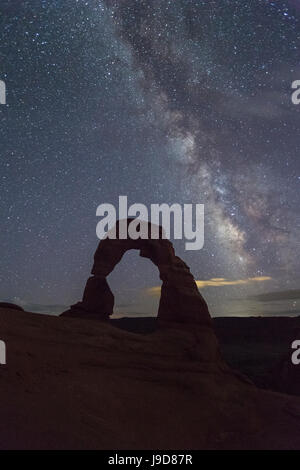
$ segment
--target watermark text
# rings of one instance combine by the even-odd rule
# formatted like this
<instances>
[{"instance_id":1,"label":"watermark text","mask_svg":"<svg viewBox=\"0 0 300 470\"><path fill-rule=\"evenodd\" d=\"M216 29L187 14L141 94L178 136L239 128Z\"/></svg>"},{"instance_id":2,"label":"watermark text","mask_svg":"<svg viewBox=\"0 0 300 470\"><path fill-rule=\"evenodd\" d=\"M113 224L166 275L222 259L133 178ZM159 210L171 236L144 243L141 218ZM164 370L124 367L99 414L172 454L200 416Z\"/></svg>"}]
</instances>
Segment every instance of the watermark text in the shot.
<instances>
[{"instance_id":1,"label":"watermark text","mask_svg":"<svg viewBox=\"0 0 300 470\"><path fill-rule=\"evenodd\" d=\"M2 80L0 80L0 104L5 105L6 103L6 85L4 81Z\"/></svg>"},{"instance_id":2,"label":"watermark text","mask_svg":"<svg viewBox=\"0 0 300 470\"><path fill-rule=\"evenodd\" d=\"M298 105L300 104L300 80L296 80L292 82L292 89L296 90L292 93L291 97L293 104Z\"/></svg>"},{"instance_id":3,"label":"watermark text","mask_svg":"<svg viewBox=\"0 0 300 470\"><path fill-rule=\"evenodd\" d=\"M6 345L4 341L0 340L0 365L5 365L6 363Z\"/></svg>"},{"instance_id":4,"label":"watermark text","mask_svg":"<svg viewBox=\"0 0 300 470\"><path fill-rule=\"evenodd\" d=\"M135 203L128 207L128 203L127 196L119 196L119 206L118 211L113 204L104 203L98 206L96 212L96 216L101 218L96 227L97 238L102 239L107 237L111 239L156 239L163 238L186 239L185 246L186 250L199 250L203 248L204 242L204 204L184 204L182 205L175 203L171 205L165 204L151 204L149 211L145 204ZM116 225L118 219L118 234ZM128 225L128 219L132 219ZM163 230L160 234L160 226Z\"/></svg>"}]
</instances>

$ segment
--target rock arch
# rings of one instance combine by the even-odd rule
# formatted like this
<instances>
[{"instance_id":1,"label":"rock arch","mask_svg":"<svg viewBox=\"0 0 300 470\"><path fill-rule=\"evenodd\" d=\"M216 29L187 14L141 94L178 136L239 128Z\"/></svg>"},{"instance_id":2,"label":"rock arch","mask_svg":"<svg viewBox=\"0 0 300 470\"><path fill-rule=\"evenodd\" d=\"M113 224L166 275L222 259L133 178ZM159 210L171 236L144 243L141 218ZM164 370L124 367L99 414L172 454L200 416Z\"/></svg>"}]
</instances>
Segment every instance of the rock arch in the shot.
<instances>
[{"instance_id":1,"label":"rock arch","mask_svg":"<svg viewBox=\"0 0 300 470\"><path fill-rule=\"evenodd\" d=\"M82 300L61 315L76 316L91 316L101 319L108 319L113 312L114 298L106 278L120 261L126 251L133 249L139 250L141 257L148 258L157 266L162 283L160 300L157 318L160 324L169 323L201 324L202 325L211 326L211 319L206 302L199 292L197 286L189 268L183 260L176 255L172 243L167 239L163 237L163 231L161 227L155 226L158 230L159 238L155 239L148 238L144 239L139 238L135 240L128 237L124 239L111 239L107 237L100 242L94 256L94 262L90 277L87 281ZM126 219L127 229L132 219ZM148 230L152 230L153 224L148 223ZM116 223L117 235L120 221Z\"/></svg>"}]
</instances>

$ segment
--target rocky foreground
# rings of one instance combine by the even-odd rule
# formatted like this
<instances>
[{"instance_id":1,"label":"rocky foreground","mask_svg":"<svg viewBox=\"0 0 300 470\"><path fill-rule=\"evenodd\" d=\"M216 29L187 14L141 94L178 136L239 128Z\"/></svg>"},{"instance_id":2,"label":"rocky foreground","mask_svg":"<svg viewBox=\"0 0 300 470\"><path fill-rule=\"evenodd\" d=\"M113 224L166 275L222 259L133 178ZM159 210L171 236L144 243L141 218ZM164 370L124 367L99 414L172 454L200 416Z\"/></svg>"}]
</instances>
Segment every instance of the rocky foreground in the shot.
<instances>
[{"instance_id":1,"label":"rocky foreground","mask_svg":"<svg viewBox=\"0 0 300 470\"><path fill-rule=\"evenodd\" d=\"M0 339L7 343L7 365L0 365L0 449L203 449L300 449L300 398L259 389L238 373L231 370L221 359L212 329L204 327L192 330L168 328L158 330L148 335L142 335L120 330L108 323L76 318L46 316L8 309L0 309Z\"/></svg>"}]
</instances>

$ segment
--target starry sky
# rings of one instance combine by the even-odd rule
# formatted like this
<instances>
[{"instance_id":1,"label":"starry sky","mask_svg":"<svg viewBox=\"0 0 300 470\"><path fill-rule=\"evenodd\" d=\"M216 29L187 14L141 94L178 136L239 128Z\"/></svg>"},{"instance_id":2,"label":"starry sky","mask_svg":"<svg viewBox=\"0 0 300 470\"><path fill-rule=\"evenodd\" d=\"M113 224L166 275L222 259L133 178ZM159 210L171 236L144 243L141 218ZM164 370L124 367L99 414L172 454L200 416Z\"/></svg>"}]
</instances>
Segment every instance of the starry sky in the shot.
<instances>
[{"instance_id":1,"label":"starry sky","mask_svg":"<svg viewBox=\"0 0 300 470\"><path fill-rule=\"evenodd\" d=\"M96 207L103 202L118 205L118 195L128 195L128 203L205 203L205 245L201 251L185 251L184 241L174 240L175 250L189 265L213 315L281 315L300 314L299 212L300 200L300 107L291 102L291 83L300 79L300 1L234 0L203 1L198 0L0 0L0 79L7 83L7 105L0 105L0 202L1 228L0 299L14 302L36 311L56 313L81 298L98 240L96 236ZM108 279L116 299L115 315L156 314L160 284L157 267L129 251Z\"/></svg>"}]
</instances>

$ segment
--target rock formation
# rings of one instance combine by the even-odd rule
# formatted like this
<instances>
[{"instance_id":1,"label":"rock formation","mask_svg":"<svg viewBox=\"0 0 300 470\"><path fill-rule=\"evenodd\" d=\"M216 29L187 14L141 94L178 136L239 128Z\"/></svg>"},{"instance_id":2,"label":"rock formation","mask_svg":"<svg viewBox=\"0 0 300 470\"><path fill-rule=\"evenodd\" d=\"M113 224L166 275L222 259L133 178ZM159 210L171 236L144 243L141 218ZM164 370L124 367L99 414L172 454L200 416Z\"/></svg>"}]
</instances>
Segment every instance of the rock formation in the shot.
<instances>
[{"instance_id":1,"label":"rock formation","mask_svg":"<svg viewBox=\"0 0 300 470\"><path fill-rule=\"evenodd\" d=\"M7 343L7 365L0 365L0 450L65 450L117 450L136 449L186 451L193 449L267 450L299 450L300 398L260 389L251 384L224 364L217 355L216 342L211 328L169 328L159 328L149 335L134 334L116 328L112 322L87 321L83 318L66 318L0 308L0 338ZM238 354L233 342L228 346ZM256 370L260 374L261 363ZM245 354L241 348L240 357Z\"/></svg>"},{"instance_id":2,"label":"rock formation","mask_svg":"<svg viewBox=\"0 0 300 470\"><path fill-rule=\"evenodd\" d=\"M0 302L0 308L12 309L22 311L23 311L25 310L21 307L15 304L6 302Z\"/></svg>"},{"instance_id":3,"label":"rock formation","mask_svg":"<svg viewBox=\"0 0 300 470\"><path fill-rule=\"evenodd\" d=\"M175 253L172 243L164 237L162 228L149 223L147 224L148 230L157 229L158 239L149 238L145 239L139 238L134 240L128 236L124 239L118 238L112 239L107 237L100 242L94 256L94 264L91 272L92 276L87 281L82 301L74 305L61 315L68 316L92 316L103 320L108 318L113 313L114 297L107 282L106 278L119 262L126 251L133 249L139 250L142 257L150 259L157 267L162 281L161 294L158 313L158 320L160 325L173 323L189 325L197 324L211 326L211 319L206 302L199 292L197 286L189 268ZM127 219L125 222L127 229L132 219ZM116 234L119 234L119 221L116 225Z\"/></svg>"}]
</instances>

